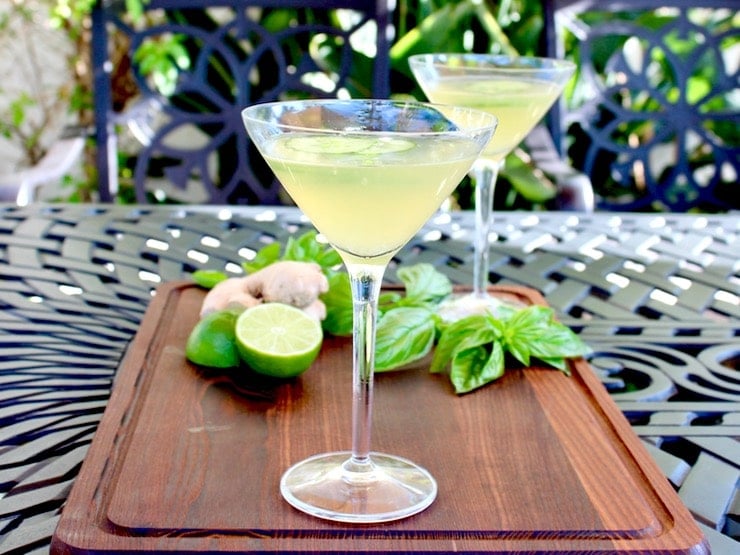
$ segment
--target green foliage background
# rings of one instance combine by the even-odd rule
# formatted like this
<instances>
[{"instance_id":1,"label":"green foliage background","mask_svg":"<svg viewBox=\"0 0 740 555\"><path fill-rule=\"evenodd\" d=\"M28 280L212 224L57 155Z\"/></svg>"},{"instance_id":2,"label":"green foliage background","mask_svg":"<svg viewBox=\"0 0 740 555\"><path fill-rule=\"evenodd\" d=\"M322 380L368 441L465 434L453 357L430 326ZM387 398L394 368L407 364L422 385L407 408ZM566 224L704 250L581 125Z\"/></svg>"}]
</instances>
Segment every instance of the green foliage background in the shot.
<instances>
[{"instance_id":1,"label":"green foliage background","mask_svg":"<svg viewBox=\"0 0 740 555\"><path fill-rule=\"evenodd\" d=\"M426 99L411 75L407 60L412 54L432 52L467 52L536 55L543 51L540 44L543 28L542 3L523 0L397 0L393 14L394 34L391 50L391 90L393 96ZM92 88L89 55L89 15L96 0L36 0L49 9L51 27L64 34L74 46L74 53L68 60L71 85L59 93L69 112L76 114L80 125L89 127L94 117L91 107ZM150 40L135 54L133 62L149 76L159 91L173 102L192 102L192 99L171 96L180 72L187 71L193 44L175 35ZM554 193L553 185L536 173L521 152L515 152L507 158L496 189L496 209L541 208ZM0 113L0 134L6 138L17 139L30 164L37 162L43 154L44 127L34 128L28 113L43 103L29 91L10 101L8 113ZM326 14L303 9L266 8L261 11L260 22L266 29L278 30L296 22L315 22L323 18L333 24L341 24L341 18L335 13ZM92 153L95 145L91 143L87 156L84 179L69 180L70 193L62 200L75 201L94 200L98 185ZM355 96L367 96L371 88L371 62L364 53L356 51L350 90ZM146 26L151 15L143 9L148 0L119 0L133 26ZM703 98L718 76L710 74L711 65L707 63L705 72L692 77L688 98ZM335 64L336 50L330 42L316 45L296 44L295 49L312 48L323 57L322 62L329 69ZM707 15L702 25L723 29L738 23L738 14ZM122 169L120 202L131 202L134 198L126 176L131 161L123 152L120 165ZM164 14L169 19L201 17L205 27L217 24L204 9L199 16L196 2L193 9ZM712 130L732 144L737 144L737 125L719 122ZM468 181L457 189L456 200L460 208L472 208L472 186ZM0 30L6 27L11 17L29 17L29 9L22 9L23 3L11 3L16 12L0 13ZM679 96L666 69L664 78L656 87L668 98ZM623 134L649 137L652 129L647 122L640 128L634 126L620 130ZM596 54L604 60L623 44L608 43ZM570 86L564 94L567 102L577 102L584 92ZM679 53L696 46L677 38L671 48ZM662 24L661 15L649 14L656 28ZM650 96L632 100L646 103L645 110L649 111ZM616 190L599 192L630 195L635 192ZM572 159L577 160L580 153L571 151ZM702 164L699 151L695 163ZM608 180L599 178L598 182L603 185ZM658 68L662 61L654 60Z\"/></svg>"}]
</instances>

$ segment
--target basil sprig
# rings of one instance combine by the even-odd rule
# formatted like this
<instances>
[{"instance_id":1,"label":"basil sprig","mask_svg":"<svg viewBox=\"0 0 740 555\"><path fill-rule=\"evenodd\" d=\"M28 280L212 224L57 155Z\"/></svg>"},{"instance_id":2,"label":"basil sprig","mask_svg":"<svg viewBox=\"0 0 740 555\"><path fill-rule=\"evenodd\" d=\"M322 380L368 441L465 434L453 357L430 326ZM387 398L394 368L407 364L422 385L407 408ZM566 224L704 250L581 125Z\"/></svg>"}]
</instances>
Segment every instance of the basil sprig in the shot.
<instances>
[{"instance_id":1,"label":"basil sprig","mask_svg":"<svg viewBox=\"0 0 740 555\"><path fill-rule=\"evenodd\" d=\"M586 355L590 350L571 329L556 320L552 308L534 305L519 309L500 310L498 315L484 314L468 316L447 326L439 338L430 367L432 373L442 372L449 368L450 379L457 394L467 393L498 379L504 374L508 355L525 366L531 365L534 359L570 375L567 359Z\"/></svg>"},{"instance_id":2,"label":"basil sprig","mask_svg":"<svg viewBox=\"0 0 740 555\"><path fill-rule=\"evenodd\" d=\"M434 351L430 369L433 374L447 371L457 394L468 393L500 378L504 373L508 362L513 358L525 366L530 366L534 360L570 375L568 359L586 355L590 349L571 329L556 320L554 311L549 307L534 305L519 309L503 304L499 307L495 316L491 313L471 315L451 323L446 322L436 313L439 306L452 292L452 286L448 279L427 263L398 269L397 275L405 285L406 295L395 293L382 305L377 331L375 370L381 372L401 368L421 359Z\"/></svg>"}]
</instances>

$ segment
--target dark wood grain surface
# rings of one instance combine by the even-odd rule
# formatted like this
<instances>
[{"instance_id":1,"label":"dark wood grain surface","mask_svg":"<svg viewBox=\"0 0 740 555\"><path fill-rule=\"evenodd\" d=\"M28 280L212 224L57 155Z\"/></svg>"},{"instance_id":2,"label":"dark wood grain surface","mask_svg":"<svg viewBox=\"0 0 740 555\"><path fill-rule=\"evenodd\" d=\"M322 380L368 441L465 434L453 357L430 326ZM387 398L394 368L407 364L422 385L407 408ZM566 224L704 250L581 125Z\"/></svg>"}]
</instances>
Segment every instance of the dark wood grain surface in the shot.
<instances>
[{"instance_id":1,"label":"dark wood grain surface","mask_svg":"<svg viewBox=\"0 0 740 555\"><path fill-rule=\"evenodd\" d=\"M303 377L283 383L197 368L184 359L185 340L195 322L203 291L179 282L161 286L119 370L110 401L61 518L52 543L53 553L103 553L115 551L176 552L513 552L517 551L702 553L706 550L699 528L586 362L576 361L572 378L543 367L509 371L503 379L475 393L457 397L445 377L429 374L425 367L376 376L373 448L410 458L428 468L439 482L439 497L429 509L413 517L390 524L355 526L318 520L295 510L282 500L277 487L281 473L291 464L311 454L350 447L350 339L328 338L315 365ZM525 288L504 288L503 293L523 296L530 302L543 302L541 296Z\"/></svg>"}]
</instances>

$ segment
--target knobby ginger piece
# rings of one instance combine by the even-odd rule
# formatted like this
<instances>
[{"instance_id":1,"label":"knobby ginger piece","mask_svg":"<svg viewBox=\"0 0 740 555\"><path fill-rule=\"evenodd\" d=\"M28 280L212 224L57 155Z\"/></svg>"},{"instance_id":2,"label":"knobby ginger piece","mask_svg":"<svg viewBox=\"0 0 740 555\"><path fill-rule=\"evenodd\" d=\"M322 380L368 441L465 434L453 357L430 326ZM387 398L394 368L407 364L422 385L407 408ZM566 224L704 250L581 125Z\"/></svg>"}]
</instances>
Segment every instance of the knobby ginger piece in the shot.
<instances>
[{"instance_id":1,"label":"knobby ginger piece","mask_svg":"<svg viewBox=\"0 0 740 555\"><path fill-rule=\"evenodd\" d=\"M328 280L317 263L289 261L279 261L245 277L229 278L219 283L210 290L203 301L200 313L201 318L212 311L227 309L245 309L264 302L279 302L300 308L320 320L326 318L326 308L318 296L329 290Z\"/></svg>"},{"instance_id":2,"label":"knobby ginger piece","mask_svg":"<svg viewBox=\"0 0 740 555\"><path fill-rule=\"evenodd\" d=\"M327 292L329 287L328 280L317 263L290 261L281 261L270 265L247 277L247 289L249 294L266 302L278 302L303 308L313 303L323 293Z\"/></svg>"},{"instance_id":3,"label":"knobby ginger piece","mask_svg":"<svg viewBox=\"0 0 740 555\"><path fill-rule=\"evenodd\" d=\"M252 296L247 292L247 277L233 277L222 281L209 290L205 297L201 306L200 315L201 318L208 314L219 310L230 309L246 309L261 303L260 301Z\"/></svg>"},{"instance_id":4,"label":"knobby ginger piece","mask_svg":"<svg viewBox=\"0 0 740 555\"><path fill-rule=\"evenodd\" d=\"M321 300L317 299L314 302L302 308L302 310L319 321L321 321L325 319L327 315L327 310L325 304Z\"/></svg>"}]
</instances>

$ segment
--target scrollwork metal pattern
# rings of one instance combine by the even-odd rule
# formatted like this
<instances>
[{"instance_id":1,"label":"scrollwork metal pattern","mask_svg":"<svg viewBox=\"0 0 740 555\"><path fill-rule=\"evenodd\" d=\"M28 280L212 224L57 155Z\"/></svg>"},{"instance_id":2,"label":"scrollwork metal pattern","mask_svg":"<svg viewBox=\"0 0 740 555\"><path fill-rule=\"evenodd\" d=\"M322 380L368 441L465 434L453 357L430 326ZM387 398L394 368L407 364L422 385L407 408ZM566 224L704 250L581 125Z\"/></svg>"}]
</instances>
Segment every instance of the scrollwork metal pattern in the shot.
<instances>
[{"instance_id":1,"label":"scrollwork metal pattern","mask_svg":"<svg viewBox=\"0 0 740 555\"><path fill-rule=\"evenodd\" d=\"M128 52L138 95L130 103L149 107L142 122L142 113L113 114L109 106L99 111L98 132L99 144L107 144L101 128L111 125L101 115L134 128L133 135L144 142L134 150L133 182L138 202L148 202L152 195L179 202L221 204L284 204L280 186L248 138L241 119L240 110L251 104L289 98L352 96L387 96L387 79L380 64L371 59L375 52L366 52L355 45L359 34L366 33L366 48L381 50L383 56L385 14L381 2L311 3L270 2L237 0L207 3L208 7L195 7L189 2L156 0L146 4L148 26L126 23L113 7L104 8L93 30L98 50L104 47L113 28L130 40ZM137 55L140 45L174 37L189 55L189 66L180 68L174 90L164 96L150 76L145 75ZM96 82L96 95L105 96L109 84L102 79ZM286 20L275 31L272 16ZM107 167L111 157L100 161ZM361 75L358 66L369 70ZM381 26L376 34L372 24Z\"/></svg>"},{"instance_id":2,"label":"scrollwork metal pattern","mask_svg":"<svg viewBox=\"0 0 740 555\"><path fill-rule=\"evenodd\" d=\"M738 39L738 26L732 23L733 10L727 2L661 2L659 8L652 2L612 2L564 2L554 4L566 5L557 15L563 34L568 30L569 41L577 43L580 81L573 104L563 115L563 122L574 142L570 151L576 163L593 181L602 197L601 206L609 209L644 210L656 205L682 212L695 207L724 211L737 206L732 188L740 175L740 150L736 128L739 108L732 99L740 89L740 77L731 52Z\"/></svg>"}]
</instances>

